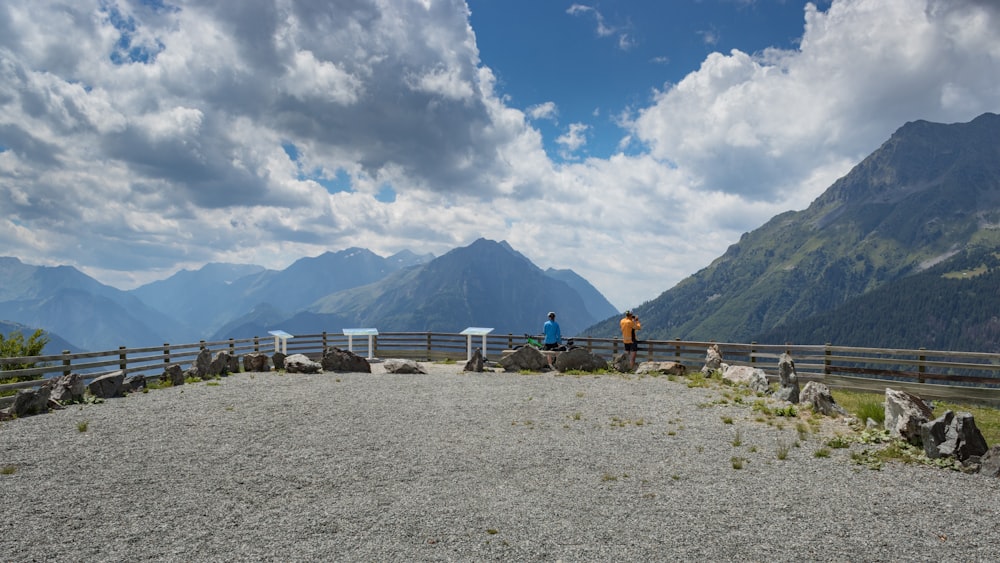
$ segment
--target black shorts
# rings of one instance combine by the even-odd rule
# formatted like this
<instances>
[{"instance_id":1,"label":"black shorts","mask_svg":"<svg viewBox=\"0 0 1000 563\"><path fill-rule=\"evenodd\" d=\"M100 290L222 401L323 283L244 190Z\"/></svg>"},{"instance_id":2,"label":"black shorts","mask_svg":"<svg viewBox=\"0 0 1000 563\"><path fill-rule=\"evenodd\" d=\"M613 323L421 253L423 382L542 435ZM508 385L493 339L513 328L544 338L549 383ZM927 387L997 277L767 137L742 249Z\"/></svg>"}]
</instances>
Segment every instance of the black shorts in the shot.
<instances>
[{"instance_id":1,"label":"black shorts","mask_svg":"<svg viewBox=\"0 0 1000 563\"><path fill-rule=\"evenodd\" d=\"M553 350L559 347L559 343L545 343L543 346L543 350Z\"/></svg>"},{"instance_id":2,"label":"black shorts","mask_svg":"<svg viewBox=\"0 0 1000 563\"><path fill-rule=\"evenodd\" d=\"M627 351L638 351L638 343L633 341L633 342L628 343L624 343L624 350Z\"/></svg>"}]
</instances>

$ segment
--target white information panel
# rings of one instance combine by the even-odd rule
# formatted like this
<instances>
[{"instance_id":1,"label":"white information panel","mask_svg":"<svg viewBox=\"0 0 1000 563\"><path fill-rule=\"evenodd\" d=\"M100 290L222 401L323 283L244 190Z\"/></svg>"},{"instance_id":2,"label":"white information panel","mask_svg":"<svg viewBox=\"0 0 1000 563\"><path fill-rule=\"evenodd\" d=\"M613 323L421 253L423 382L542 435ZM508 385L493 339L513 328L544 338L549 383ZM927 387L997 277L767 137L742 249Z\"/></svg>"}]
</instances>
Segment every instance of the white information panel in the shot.
<instances>
[{"instance_id":1,"label":"white information panel","mask_svg":"<svg viewBox=\"0 0 1000 563\"><path fill-rule=\"evenodd\" d=\"M276 353L280 351L283 354L287 354L287 340L295 337L294 336L282 330L274 330L267 333L275 337L275 343L274 347Z\"/></svg>"},{"instance_id":2,"label":"white information panel","mask_svg":"<svg viewBox=\"0 0 1000 563\"><path fill-rule=\"evenodd\" d=\"M378 336L378 330L374 328L343 328L343 334L348 337L348 350L353 352L353 336L368 336L368 360L374 359L373 354L374 350L373 341L374 336Z\"/></svg>"},{"instance_id":3,"label":"white information panel","mask_svg":"<svg viewBox=\"0 0 1000 563\"><path fill-rule=\"evenodd\" d=\"M468 327L459 334L467 335L467 361L471 361L472 357L472 336L482 336L482 353L485 358L487 351L487 335L492 332L495 328L473 327Z\"/></svg>"}]
</instances>

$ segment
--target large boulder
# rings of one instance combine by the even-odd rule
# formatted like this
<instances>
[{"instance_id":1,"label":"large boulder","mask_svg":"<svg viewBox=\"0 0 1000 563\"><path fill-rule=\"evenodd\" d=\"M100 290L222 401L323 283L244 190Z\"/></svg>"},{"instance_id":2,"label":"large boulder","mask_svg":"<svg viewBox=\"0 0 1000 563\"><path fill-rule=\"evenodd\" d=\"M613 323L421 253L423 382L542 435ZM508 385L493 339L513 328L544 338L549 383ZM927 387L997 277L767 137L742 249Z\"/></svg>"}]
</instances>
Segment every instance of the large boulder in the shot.
<instances>
[{"instance_id":1,"label":"large boulder","mask_svg":"<svg viewBox=\"0 0 1000 563\"><path fill-rule=\"evenodd\" d=\"M779 367L778 365L780 389L775 393L775 398L793 403L799 403L800 388L792 357L788 353L783 353L779 358Z\"/></svg>"},{"instance_id":2,"label":"large boulder","mask_svg":"<svg viewBox=\"0 0 1000 563\"><path fill-rule=\"evenodd\" d=\"M483 372L485 368L485 362L481 348L477 348L474 352L472 356L465 365L463 371L472 372Z\"/></svg>"},{"instance_id":3,"label":"large boulder","mask_svg":"<svg viewBox=\"0 0 1000 563\"><path fill-rule=\"evenodd\" d=\"M554 368L560 372L571 371L579 371L592 372L608 368L608 361L595 354L585 348L576 348L560 353L555 359L553 363Z\"/></svg>"},{"instance_id":4,"label":"large boulder","mask_svg":"<svg viewBox=\"0 0 1000 563\"><path fill-rule=\"evenodd\" d=\"M965 412L955 413L949 409L939 418L923 423L920 428L922 445L927 456L932 459L942 457L954 457L961 461L965 461L974 456L982 456L989 450L985 439L975 424L972 414Z\"/></svg>"},{"instance_id":5,"label":"large boulder","mask_svg":"<svg viewBox=\"0 0 1000 563\"><path fill-rule=\"evenodd\" d=\"M19 390L16 395L13 403L9 409L9 413L16 417L23 417L48 412L51 394L50 388L45 384L40 387L35 389L25 390Z\"/></svg>"},{"instance_id":6,"label":"large boulder","mask_svg":"<svg viewBox=\"0 0 1000 563\"><path fill-rule=\"evenodd\" d=\"M212 362L212 353L206 348L202 348L199 353L190 369L191 370L191 374L199 378L204 378L209 373Z\"/></svg>"},{"instance_id":7,"label":"large boulder","mask_svg":"<svg viewBox=\"0 0 1000 563\"><path fill-rule=\"evenodd\" d=\"M204 378L211 378L227 376L231 372L232 358L228 352L224 351L219 351L214 356L210 362L206 372L201 376Z\"/></svg>"},{"instance_id":8,"label":"large boulder","mask_svg":"<svg viewBox=\"0 0 1000 563\"><path fill-rule=\"evenodd\" d=\"M632 371L631 360L629 354L621 353L614 357L611 363L611 367L616 371L622 373L627 373Z\"/></svg>"},{"instance_id":9,"label":"large boulder","mask_svg":"<svg viewBox=\"0 0 1000 563\"><path fill-rule=\"evenodd\" d=\"M303 354L293 354L286 357L284 362L286 373L298 373L311 374L323 372L323 366L318 362L313 361Z\"/></svg>"},{"instance_id":10,"label":"large boulder","mask_svg":"<svg viewBox=\"0 0 1000 563\"><path fill-rule=\"evenodd\" d=\"M723 361L723 357L720 349L717 344L713 344L707 348L704 366L701 369L701 373L707 376L709 376L717 370L721 369Z\"/></svg>"},{"instance_id":11,"label":"large boulder","mask_svg":"<svg viewBox=\"0 0 1000 563\"><path fill-rule=\"evenodd\" d=\"M82 401L86 391L86 387L83 376L77 373L70 373L52 379L50 382L51 393L50 398L60 403L69 403Z\"/></svg>"},{"instance_id":12,"label":"large boulder","mask_svg":"<svg viewBox=\"0 0 1000 563\"><path fill-rule=\"evenodd\" d=\"M418 362L406 359L389 359L383 363L386 373L401 374L426 374L427 372L422 368Z\"/></svg>"},{"instance_id":13,"label":"large boulder","mask_svg":"<svg viewBox=\"0 0 1000 563\"><path fill-rule=\"evenodd\" d=\"M280 371L285 369L284 361L286 357L286 354L279 352L274 352L271 359L275 369Z\"/></svg>"},{"instance_id":14,"label":"large boulder","mask_svg":"<svg viewBox=\"0 0 1000 563\"><path fill-rule=\"evenodd\" d=\"M848 413L836 403L828 386L819 382L809 381L802 389L800 395L800 404L809 406L815 411L827 416L846 416Z\"/></svg>"},{"instance_id":15,"label":"large boulder","mask_svg":"<svg viewBox=\"0 0 1000 563\"><path fill-rule=\"evenodd\" d=\"M722 374L723 379L737 385L741 385L749 388L757 393L766 393L769 389L769 384L764 371L758 368L747 366L729 365Z\"/></svg>"},{"instance_id":16,"label":"large boulder","mask_svg":"<svg viewBox=\"0 0 1000 563\"><path fill-rule=\"evenodd\" d=\"M246 372L265 372L269 371L269 359L266 354L258 352L243 355L243 370Z\"/></svg>"},{"instance_id":17,"label":"large boulder","mask_svg":"<svg viewBox=\"0 0 1000 563\"><path fill-rule=\"evenodd\" d=\"M119 371L107 374L92 380L88 386L89 391L96 397L104 399L122 396L123 392L124 372Z\"/></svg>"},{"instance_id":18,"label":"large boulder","mask_svg":"<svg viewBox=\"0 0 1000 563\"><path fill-rule=\"evenodd\" d=\"M147 380L146 376L137 374L125 377L123 381L123 388L125 392L137 392L146 388L147 384Z\"/></svg>"},{"instance_id":19,"label":"large boulder","mask_svg":"<svg viewBox=\"0 0 1000 563\"><path fill-rule=\"evenodd\" d=\"M368 360L348 350L344 350L336 347L330 347L325 350L322 360L322 367L324 371L359 373L371 373L371 366Z\"/></svg>"},{"instance_id":20,"label":"large boulder","mask_svg":"<svg viewBox=\"0 0 1000 563\"><path fill-rule=\"evenodd\" d=\"M529 371L541 371L547 369L549 365L545 355L535 348L530 346L522 346L511 353L501 358L500 363L504 370L510 372L526 370Z\"/></svg>"},{"instance_id":21,"label":"large boulder","mask_svg":"<svg viewBox=\"0 0 1000 563\"><path fill-rule=\"evenodd\" d=\"M185 381L185 371L177 364L169 364L159 378L161 382L174 386L184 385Z\"/></svg>"},{"instance_id":22,"label":"large boulder","mask_svg":"<svg viewBox=\"0 0 1000 563\"><path fill-rule=\"evenodd\" d=\"M921 445L921 425L929 421L932 415L932 410L917 396L904 391L886 388L885 393L885 420L884 425L890 436L894 438L901 438L914 445Z\"/></svg>"},{"instance_id":23,"label":"large boulder","mask_svg":"<svg viewBox=\"0 0 1000 563\"><path fill-rule=\"evenodd\" d=\"M638 374L661 375L675 375L682 376L686 375L686 366L678 362L668 361L646 361L639 364L636 368L635 373ZM621 357L624 358L627 366L628 357L622 353Z\"/></svg>"},{"instance_id":24,"label":"large boulder","mask_svg":"<svg viewBox=\"0 0 1000 563\"><path fill-rule=\"evenodd\" d=\"M982 456L980 466L980 473L989 477L996 478L1000 478L1000 444L993 446Z\"/></svg>"}]
</instances>

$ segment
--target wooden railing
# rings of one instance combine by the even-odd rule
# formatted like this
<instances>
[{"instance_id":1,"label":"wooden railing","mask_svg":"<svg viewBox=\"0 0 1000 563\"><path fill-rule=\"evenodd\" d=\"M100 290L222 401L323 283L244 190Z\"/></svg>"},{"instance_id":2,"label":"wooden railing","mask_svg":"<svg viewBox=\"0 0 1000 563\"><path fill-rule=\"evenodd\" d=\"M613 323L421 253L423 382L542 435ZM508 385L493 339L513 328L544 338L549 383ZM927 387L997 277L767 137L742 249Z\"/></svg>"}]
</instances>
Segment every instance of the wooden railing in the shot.
<instances>
[{"instance_id":1,"label":"wooden railing","mask_svg":"<svg viewBox=\"0 0 1000 563\"><path fill-rule=\"evenodd\" d=\"M700 369L704 363L707 347L718 345L726 364L760 367L772 380L776 378L778 359L785 352L793 358L800 381L820 381L834 388L881 391L887 386L908 390L928 399L962 401L1000 405L1000 354L986 353L848 347L827 345L771 345L672 340L641 341L638 360L679 362L691 370ZM39 377L43 379L0 384L0 393L40 386L44 379L73 372L80 373L88 379L120 370L127 375L159 376L169 364L190 365L202 349L239 355L254 352L274 353L275 341L270 337L251 338L140 348L122 348L107 351L0 359L0 367L15 364L35 364L31 369L0 371L0 379ZM469 352L469 337L457 333L395 332L380 334L373 338L371 351L366 338L354 338L351 342L352 351L362 356L424 360L465 360ZM348 348L348 338L340 333L297 335L285 343L288 354L301 353L317 359L327 347ZM609 359L624 351L621 339L574 337L574 344ZM486 338L486 356L491 359L499 359L501 351L523 345L526 336L489 334ZM482 336L472 336L471 349L483 347ZM0 406L5 406L12 398L0 398Z\"/></svg>"}]
</instances>

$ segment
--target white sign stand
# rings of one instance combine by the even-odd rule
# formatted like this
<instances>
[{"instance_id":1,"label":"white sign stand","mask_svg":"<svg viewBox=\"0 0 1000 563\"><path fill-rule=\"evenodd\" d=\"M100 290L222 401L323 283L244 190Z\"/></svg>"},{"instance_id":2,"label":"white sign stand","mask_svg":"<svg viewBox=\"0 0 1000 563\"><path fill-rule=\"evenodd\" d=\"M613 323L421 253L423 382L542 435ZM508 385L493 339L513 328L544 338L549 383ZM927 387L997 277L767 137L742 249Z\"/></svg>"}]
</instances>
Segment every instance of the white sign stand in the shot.
<instances>
[{"instance_id":1,"label":"white sign stand","mask_svg":"<svg viewBox=\"0 0 1000 563\"><path fill-rule=\"evenodd\" d=\"M482 352L484 357L486 356L487 342L487 335L492 332L495 328L472 327L468 327L459 334L467 335L467 361L471 361L472 357L472 336L482 335Z\"/></svg>"},{"instance_id":2,"label":"white sign stand","mask_svg":"<svg viewBox=\"0 0 1000 563\"><path fill-rule=\"evenodd\" d=\"M368 355L367 359L371 360L374 359L373 352L374 352L373 341L374 336L378 336L378 330L374 328L343 328L343 334L348 337L348 350L353 353L353 336L368 336Z\"/></svg>"}]
</instances>

